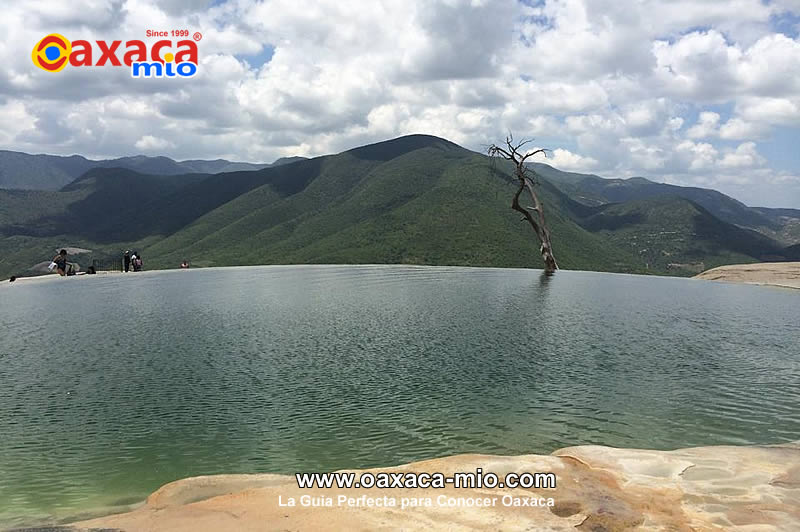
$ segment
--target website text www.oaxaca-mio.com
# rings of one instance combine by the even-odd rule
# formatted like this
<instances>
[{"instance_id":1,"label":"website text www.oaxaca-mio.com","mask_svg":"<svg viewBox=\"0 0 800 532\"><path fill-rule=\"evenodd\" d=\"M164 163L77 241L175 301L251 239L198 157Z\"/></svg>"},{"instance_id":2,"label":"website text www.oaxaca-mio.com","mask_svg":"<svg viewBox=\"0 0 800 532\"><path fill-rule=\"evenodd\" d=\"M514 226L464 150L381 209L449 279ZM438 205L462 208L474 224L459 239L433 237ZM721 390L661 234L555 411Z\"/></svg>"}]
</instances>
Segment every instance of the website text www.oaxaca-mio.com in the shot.
<instances>
[{"instance_id":1,"label":"website text www.oaxaca-mio.com","mask_svg":"<svg viewBox=\"0 0 800 532\"><path fill-rule=\"evenodd\" d=\"M399 489L427 488L442 489L450 486L456 488L547 488L552 489L556 488L556 476L552 473L532 473L526 472L518 473L510 472L501 479L496 473L484 472L478 467L475 472L457 472L450 476L440 473L391 472L371 473L338 472L324 473L294 473L299 488L338 488L342 489L363 488L392 488Z\"/></svg>"}]
</instances>

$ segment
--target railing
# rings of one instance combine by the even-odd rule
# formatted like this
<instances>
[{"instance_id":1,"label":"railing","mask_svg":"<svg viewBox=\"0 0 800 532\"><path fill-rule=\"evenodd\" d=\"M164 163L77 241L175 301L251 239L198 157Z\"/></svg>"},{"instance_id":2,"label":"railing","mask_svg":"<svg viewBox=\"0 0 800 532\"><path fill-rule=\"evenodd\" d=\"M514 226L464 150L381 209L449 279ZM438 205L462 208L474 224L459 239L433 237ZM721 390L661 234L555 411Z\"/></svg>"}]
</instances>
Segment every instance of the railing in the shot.
<instances>
[{"instance_id":1,"label":"railing","mask_svg":"<svg viewBox=\"0 0 800 532\"><path fill-rule=\"evenodd\" d=\"M91 260L91 265L94 267L95 271L123 271L123 262L122 258L96 258Z\"/></svg>"}]
</instances>

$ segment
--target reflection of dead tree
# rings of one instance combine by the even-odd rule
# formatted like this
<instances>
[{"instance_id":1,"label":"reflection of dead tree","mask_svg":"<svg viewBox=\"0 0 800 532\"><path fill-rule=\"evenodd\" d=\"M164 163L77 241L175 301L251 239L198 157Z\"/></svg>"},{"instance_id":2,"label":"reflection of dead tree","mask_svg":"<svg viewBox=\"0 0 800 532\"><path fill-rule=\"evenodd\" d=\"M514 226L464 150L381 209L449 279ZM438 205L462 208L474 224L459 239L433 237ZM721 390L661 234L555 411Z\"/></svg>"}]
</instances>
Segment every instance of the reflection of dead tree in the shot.
<instances>
[{"instance_id":1,"label":"reflection of dead tree","mask_svg":"<svg viewBox=\"0 0 800 532\"><path fill-rule=\"evenodd\" d=\"M520 151L530 140L514 143L513 136L509 134L506 138L504 148L493 144L488 148L487 152L490 157L499 157L511 161L515 166L515 176L519 182L519 187L513 198L511 207L523 215L522 221L527 220L535 232L541 244L540 250L545 266L545 272L551 273L559 268L553 253L549 230L546 224L542 207L534 187L538 184L537 175L524 164L528 158L541 153L546 155L546 149L537 149L526 153ZM520 206L520 196L523 190L527 190L531 197L534 206Z\"/></svg>"}]
</instances>

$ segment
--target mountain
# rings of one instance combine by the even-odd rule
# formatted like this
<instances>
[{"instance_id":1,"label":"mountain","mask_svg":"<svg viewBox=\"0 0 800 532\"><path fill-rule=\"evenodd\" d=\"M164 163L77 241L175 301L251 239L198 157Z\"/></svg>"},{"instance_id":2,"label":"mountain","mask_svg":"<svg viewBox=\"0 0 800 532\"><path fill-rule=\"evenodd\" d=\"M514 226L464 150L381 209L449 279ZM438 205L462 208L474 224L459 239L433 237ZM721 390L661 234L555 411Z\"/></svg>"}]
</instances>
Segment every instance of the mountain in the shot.
<instances>
[{"instance_id":1,"label":"mountain","mask_svg":"<svg viewBox=\"0 0 800 532\"><path fill-rule=\"evenodd\" d=\"M282 164L303 158L292 157L279 159L271 164L259 164L227 161L223 159L211 160L195 160L177 161L163 156L153 157L141 155L104 160L90 160L78 155L68 157L48 155L34 155L18 152L0 150L0 189L33 190L58 190L93 168L122 168L146 174L161 175L178 175L190 173L214 173L257 170L274 165Z\"/></svg>"},{"instance_id":2,"label":"mountain","mask_svg":"<svg viewBox=\"0 0 800 532\"><path fill-rule=\"evenodd\" d=\"M141 251L147 268L175 268L185 259L197 267L278 263L397 263L521 267L541 267L538 245L530 229L509 206L516 187L509 165L470 151L444 139L423 135L412 135L317 158L298 160L257 170L219 173L191 173L155 176L118 168L94 168L58 191L0 190L0 276L19 275L48 257L55 248L69 245L92 250L90 257L108 265L127 248ZM693 200L671 195L612 201L595 189L582 190L543 173L539 193L546 209L556 255L562 268L689 275L696 269L734 262L785 259L783 244L762 233L730 223ZM572 175L577 184L588 176Z\"/></svg>"},{"instance_id":3,"label":"mountain","mask_svg":"<svg viewBox=\"0 0 800 532\"><path fill-rule=\"evenodd\" d=\"M282 157L274 161L270 166L278 166L304 160L307 160L307 157L293 156L291 157Z\"/></svg>"},{"instance_id":4,"label":"mountain","mask_svg":"<svg viewBox=\"0 0 800 532\"><path fill-rule=\"evenodd\" d=\"M239 162L233 162L222 159L214 160L186 160L178 163L182 170L175 173L185 173L189 171L197 173L206 173L208 174L241 171L258 170L272 165L269 164L258 164ZM273 165L279 163L276 161Z\"/></svg>"},{"instance_id":5,"label":"mountain","mask_svg":"<svg viewBox=\"0 0 800 532\"><path fill-rule=\"evenodd\" d=\"M723 221L697 203L677 196L665 196L603 205L579 218L580 224L588 230L605 234L610 241L635 254L646 263L646 268L659 272L668 271L675 273L696 273L721 264L751 262L754 258L762 261L783 256L783 247L772 239L756 231L736 226Z\"/></svg>"},{"instance_id":6,"label":"mountain","mask_svg":"<svg viewBox=\"0 0 800 532\"><path fill-rule=\"evenodd\" d=\"M786 260L791 261L800 261L800 244L795 244L784 249L782 253Z\"/></svg>"},{"instance_id":7,"label":"mountain","mask_svg":"<svg viewBox=\"0 0 800 532\"><path fill-rule=\"evenodd\" d=\"M685 187L653 182L641 177L625 179L607 179L592 175L578 174L560 171L541 163L534 163L530 166L535 172L549 180L561 190L577 201L586 205L598 205L667 197L676 197L689 200L704 208L716 217L728 223L760 232L786 245L800 242L800 210L784 209L752 208L726 195L714 190L694 187Z\"/></svg>"},{"instance_id":8,"label":"mountain","mask_svg":"<svg viewBox=\"0 0 800 532\"><path fill-rule=\"evenodd\" d=\"M791 244L796 243L800 243L800 210L796 209L774 208L770 208L756 207L755 210L770 220L780 228L778 238L782 242Z\"/></svg>"},{"instance_id":9,"label":"mountain","mask_svg":"<svg viewBox=\"0 0 800 532\"><path fill-rule=\"evenodd\" d=\"M0 154L0 188L11 189L57 190L88 170L93 167L93 162L81 156L75 155L68 157L45 155L29 155L24 153L2 150Z\"/></svg>"}]
</instances>

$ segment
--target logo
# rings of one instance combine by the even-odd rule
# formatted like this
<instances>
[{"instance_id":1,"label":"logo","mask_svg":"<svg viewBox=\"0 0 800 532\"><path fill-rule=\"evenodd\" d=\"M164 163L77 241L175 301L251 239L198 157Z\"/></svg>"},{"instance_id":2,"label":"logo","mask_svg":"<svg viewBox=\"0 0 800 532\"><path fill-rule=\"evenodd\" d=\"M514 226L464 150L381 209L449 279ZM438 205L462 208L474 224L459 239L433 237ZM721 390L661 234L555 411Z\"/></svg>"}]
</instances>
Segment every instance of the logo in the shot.
<instances>
[{"instance_id":1,"label":"logo","mask_svg":"<svg viewBox=\"0 0 800 532\"><path fill-rule=\"evenodd\" d=\"M151 62L133 62L131 66L131 76L135 78L143 77L147 78L152 77L160 78L161 77L174 77L178 76L185 77L191 77L195 75L197 71L197 64L188 61L176 62L174 69L172 61L176 57L171 53L164 54L164 62L153 61Z\"/></svg>"},{"instance_id":2,"label":"logo","mask_svg":"<svg viewBox=\"0 0 800 532\"><path fill-rule=\"evenodd\" d=\"M33 63L44 70L50 72L57 72L63 69L66 65L71 52L71 42L61 35L57 34L50 34L40 40L34 47L31 55Z\"/></svg>"},{"instance_id":3,"label":"logo","mask_svg":"<svg viewBox=\"0 0 800 532\"><path fill-rule=\"evenodd\" d=\"M110 41L96 40L96 47L88 40L76 40L71 42L63 36L55 33L44 37L34 46L31 56L34 65L48 72L59 72L68 65L75 68L92 67L118 67L125 66L129 68L133 78L156 78L193 77L198 71L198 51L197 44L199 32L192 38L175 41L167 39L158 40L148 47L143 40L129 40L124 43L120 40ZM188 36L188 30L174 30L173 35ZM168 32L162 32L157 36L166 36ZM148 36L155 32L148 31Z\"/></svg>"}]
</instances>

